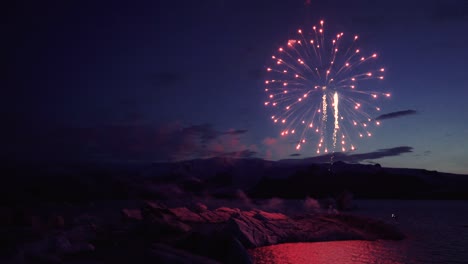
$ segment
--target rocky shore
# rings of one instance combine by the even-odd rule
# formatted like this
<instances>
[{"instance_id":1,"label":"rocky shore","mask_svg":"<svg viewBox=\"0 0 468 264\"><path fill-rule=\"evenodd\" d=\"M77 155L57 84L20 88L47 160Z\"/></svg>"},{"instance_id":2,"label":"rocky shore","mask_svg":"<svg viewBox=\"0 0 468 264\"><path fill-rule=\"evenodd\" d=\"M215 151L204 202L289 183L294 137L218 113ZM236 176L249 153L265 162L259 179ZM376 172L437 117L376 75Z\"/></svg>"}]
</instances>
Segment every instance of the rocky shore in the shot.
<instances>
[{"instance_id":1,"label":"rocky shore","mask_svg":"<svg viewBox=\"0 0 468 264\"><path fill-rule=\"evenodd\" d=\"M382 221L350 214L336 213L306 213L299 215L288 215L276 212L269 212L256 209L248 210L226 207L211 209L200 203L194 203L186 207L169 207L158 201L146 201L133 208L120 209L120 217L112 217L83 215L72 219L58 215L38 216L31 216L29 220L22 224L13 218L18 216L4 211L2 234L7 241L0 257L7 263L252 263L247 249L282 243L345 240L373 240L380 239L399 240L405 237L394 225Z\"/></svg>"}]
</instances>

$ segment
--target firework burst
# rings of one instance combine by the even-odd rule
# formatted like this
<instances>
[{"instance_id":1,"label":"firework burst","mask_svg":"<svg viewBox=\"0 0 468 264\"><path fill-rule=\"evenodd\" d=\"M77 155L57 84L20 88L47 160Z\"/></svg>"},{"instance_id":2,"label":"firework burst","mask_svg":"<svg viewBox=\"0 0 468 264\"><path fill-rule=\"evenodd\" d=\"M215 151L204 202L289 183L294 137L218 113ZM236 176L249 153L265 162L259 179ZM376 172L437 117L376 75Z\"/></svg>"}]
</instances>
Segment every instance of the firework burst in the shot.
<instances>
[{"instance_id":1,"label":"firework burst","mask_svg":"<svg viewBox=\"0 0 468 264\"><path fill-rule=\"evenodd\" d=\"M268 75L265 85L267 100L263 104L274 109L273 122L281 126L281 136L293 136L297 141L296 150L308 145L319 154L338 151L352 151L356 149L355 142L361 138L373 136L371 132L373 128L380 125L379 121L373 119L372 114L382 109L376 103L380 97L390 97L390 93L379 91L378 82L383 80L385 69L377 64L378 55L374 53L367 53L361 50L358 45L359 36L338 33L333 35L325 34L324 21L320 21L319 26L315 26L308 32L299 28L294 39L290 39L271 56L271 65L266 68Z\"/></svg>"}]
</instances>

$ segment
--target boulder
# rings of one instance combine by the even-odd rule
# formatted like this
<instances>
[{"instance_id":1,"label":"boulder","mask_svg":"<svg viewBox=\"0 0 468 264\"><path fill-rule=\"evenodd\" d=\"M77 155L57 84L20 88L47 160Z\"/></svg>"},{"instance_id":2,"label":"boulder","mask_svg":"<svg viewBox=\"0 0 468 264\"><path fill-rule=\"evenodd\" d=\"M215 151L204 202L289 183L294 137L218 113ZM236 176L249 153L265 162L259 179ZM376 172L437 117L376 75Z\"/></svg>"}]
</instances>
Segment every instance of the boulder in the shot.
<instances>
[{"instance_id":1,"label":"boulder","mask_svg":"<svg viewBox=\"0 0 468 264\"><path fill-rule=\"evenodd\" d=\"M259 247L259 246L270 245L276 244L281 242L280 234L284 232L278 232L274 226L267 224L268 220L266 217L260 215L261 219L259 221L258 217L251 217L245 214L240 214L231 218L229 221L227 228L228 232L229 232L245 246L248 248Z\"/></svg>"},{"instance_id":2,"label":"boulder","mask_svg":"<svg viewBox=\"0 0 468 264\"><path fill-rule=\"evenodd\" d=\"M155 202L146 202L141 211L143 221L150 232L157 233L186 233L190 231L191 227L183 222L174 212L167 208L164 204Z\"/></svg>"},{"instance_id":3,"label":"boulder","mask_svg":"<svg viewBox=\"0 0 468 264\"><path fill-rule=\"evenodd\" d=\"M288 218L287 216L281 213L271 213L259 210L259 211L256 212L256 215L263 217L266 220L287 220Z\"/></svg>"},{"instance_id":4,"label":"boulder","mask_svg":"<svg viewBox=\"0 0 468 264\"><path fill-rule=\"evenodd\" d=\"M232 215L240 213L240 210L237 208L220 207L212 211L207 211L200 213L200 216L208 223L222 223L226 222L230 219Z\"/></svg>"},{"instance_id":5,"label":"boulder","mask_svg":"<svg viewBox=\"0 0 468 264\"><path fill-rule=\"evenodd\" d=\"M197 203L193 206L192 210L197 213L200 213L205 212L209 209L208 208L205 204L199 203Z\"/></svg>"},{"instance_id":6,"label":"boulder","mask_svg":"<svg viewBox=\"0 0 468 264\"><path fill-rule=\"evenodd\" d=\"M177 208L169 209L179 220L186 222L204 222L203 218L198 214L193 212L187 208L185 207L181 207Z\"/></svg>"}]
</instances>

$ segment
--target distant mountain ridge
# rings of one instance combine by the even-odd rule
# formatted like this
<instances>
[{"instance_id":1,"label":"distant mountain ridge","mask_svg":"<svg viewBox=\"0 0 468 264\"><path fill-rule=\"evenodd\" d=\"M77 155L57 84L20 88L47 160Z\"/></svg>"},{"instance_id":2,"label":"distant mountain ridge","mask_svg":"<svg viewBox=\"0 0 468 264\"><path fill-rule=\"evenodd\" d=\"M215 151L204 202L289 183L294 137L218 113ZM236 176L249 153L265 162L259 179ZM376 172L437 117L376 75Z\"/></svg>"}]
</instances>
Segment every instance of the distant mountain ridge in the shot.
<instances>
[{"instance_id":1,"label":"distant mountain ridge","mask_svg":"<svg viewBox=\"0 0 468 264\"><path fill-rule=\"evenodd\" d=\"M267 198L276 197L297 199L307 197L319 198L337 195L344 191L352 192L357 198L448 199L468 199L468 175L445 173L420 169L392 168L384 168L377 164L353 164L340 161L333 163L314 163L312 159L291 159L271 161L256 158L240 159L219 157L215 158L189 160L185 161L153 163L149 162L87 162L49 163L8 163L0 166L3 183L0 188L0 196L5 201L13 201L33 199L54 200L130 199L135 198L169 198L173 195L207 195L225 197L232 197L241 191L254 198Z\"/></svg>"}]
</instances>

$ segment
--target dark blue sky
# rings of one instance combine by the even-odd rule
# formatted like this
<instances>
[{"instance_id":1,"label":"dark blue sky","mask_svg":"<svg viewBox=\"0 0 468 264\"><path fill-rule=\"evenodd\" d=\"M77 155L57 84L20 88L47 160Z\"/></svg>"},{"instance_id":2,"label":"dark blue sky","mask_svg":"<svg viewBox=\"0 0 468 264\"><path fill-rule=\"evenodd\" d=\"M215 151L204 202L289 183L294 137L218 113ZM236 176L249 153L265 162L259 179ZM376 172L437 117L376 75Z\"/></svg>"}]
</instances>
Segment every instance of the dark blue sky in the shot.
<instances>
[{"instance_id":1,"label":"dark blue sky","mask_svg":"<svg viewBox=\"0 0 468 264\"><path fill-rule=\"evenodd\" d=\"M291 1L225 1L219 0L183 1L16 1L3 9L6 13L2 45L6 60L3 82L2 110L5 127L2 132L6 156L37 158L52 157L162 160L219 155L244 157L251 156L273 159L287 158L296 152L291 142L279 138L280 129L271 123L269 110L264 107L264 70L271 54L299 28L324 19L331 30L360 34L364 48L376 51L386 68L385 87L392 92L392 99L383 105L383 113L412 110L411 114L385 120L374 136L358 145L358 153L378 153L382 149L393 149L401 151L373 160L385 166L422 168L453 172L468 173L468 127L467 123L468 69L468 2L463 0L329 1L312 1L307 7L303 0ZM314 156L314 149L302 149L300 157Z\"/></svg>"}]
</instances>

